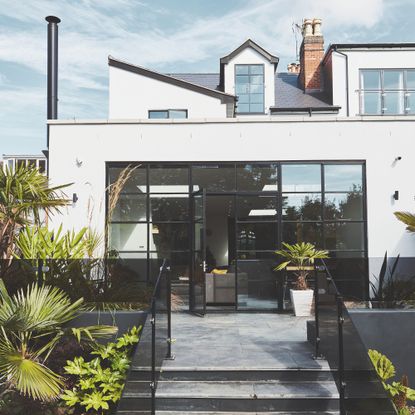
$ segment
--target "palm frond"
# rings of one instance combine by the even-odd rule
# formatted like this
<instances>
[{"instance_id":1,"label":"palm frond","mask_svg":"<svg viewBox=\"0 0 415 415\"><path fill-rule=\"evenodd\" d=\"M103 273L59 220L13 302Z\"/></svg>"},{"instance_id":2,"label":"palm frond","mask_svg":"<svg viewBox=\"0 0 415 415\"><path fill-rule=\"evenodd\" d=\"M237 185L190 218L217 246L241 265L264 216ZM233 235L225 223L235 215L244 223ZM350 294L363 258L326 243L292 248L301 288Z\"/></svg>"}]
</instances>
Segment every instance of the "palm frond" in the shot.
<instances>
[{"instance_id":1,"label":"palm frond","mask_svg":"<svg viewBox=\"0 0 415 415\"><path fill-rule=\"evenodd\" d=\"M394 212L394 214L398 220L407 225L406 230L413 233L415 232L415 214L409 212L403 211L399 212L398 210L398 212Z\"/></svg>"}]
</instances>

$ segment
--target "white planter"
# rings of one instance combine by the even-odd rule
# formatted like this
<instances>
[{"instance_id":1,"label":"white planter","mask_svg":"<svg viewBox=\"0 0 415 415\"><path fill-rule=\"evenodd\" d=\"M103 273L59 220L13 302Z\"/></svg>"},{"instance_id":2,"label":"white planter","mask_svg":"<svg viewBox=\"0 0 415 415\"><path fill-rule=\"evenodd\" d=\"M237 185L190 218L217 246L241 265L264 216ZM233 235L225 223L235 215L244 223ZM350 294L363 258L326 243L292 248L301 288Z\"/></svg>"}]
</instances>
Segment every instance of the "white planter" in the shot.
<instances>
[{"instance_id":1,"label":"white planter","mask_svg":"<svg viewBox=\"0 0 415 415\"><path fill-rule=\"evenodd\" d=\"M311 316L314 290L296 290L290 289L291 303L292 301L295 316Z\"/></svg>"}]
</instances>

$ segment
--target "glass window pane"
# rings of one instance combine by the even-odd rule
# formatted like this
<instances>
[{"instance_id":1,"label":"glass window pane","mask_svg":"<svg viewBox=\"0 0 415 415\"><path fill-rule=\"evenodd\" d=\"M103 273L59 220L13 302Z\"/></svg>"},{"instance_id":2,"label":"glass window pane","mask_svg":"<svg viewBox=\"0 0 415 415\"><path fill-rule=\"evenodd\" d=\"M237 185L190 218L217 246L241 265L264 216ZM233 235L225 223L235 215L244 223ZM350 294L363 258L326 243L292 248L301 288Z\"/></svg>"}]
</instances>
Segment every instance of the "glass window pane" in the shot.
<instances>
[{"instance_id":1,"label":"glass window pane","mask_svg":"<svg viewBox=\"0 0 415 415\"><path fill-rule=\"evenodd\" d=\"M169 115L167 110L160 111L156 110L153 110L149 111L149 118L152 119L165 119L169 118Z\"/></svg>"},{"instance_id":2,"label":"glass window pane","mask_svg":"<svg viewBox=\"0 0 415 415\"><path fill-rule=\"evenodd\" d=\"M245 250L249 251L262 250L272 250L276 249L277 235L277 223L241 223L237 225L237 237L236 241L237 245L237 250Z\"/></svg>"},{"instance_id":3,"label":"glass window pane","mask_svg":"<svg viewBox=\"0 0 415 415\"><path fill-rule=\"evenodd\" d=\"M325 219L333 220L336 219L344 219L359 220L363 219L363 197L361 192L355 191L345 193L325 193L325 209L324 211Z\"/></svg>"},{"instance_id":4,"label":"glass window pane","mask_svg":"<svg viewBox=\"0 0 415 415\"><path fill-rule=\"evenodd\" d=\"M147 224L114 224L114 223L110 225L111 229L110 236L110 248L119 251L142 251L147 249Z\"/></svg>"},{"instance_id":5,"label":"glass window pane","mask_svg":"<svg viewBox=\"0 0 415 415\"><path fill-rule=\"evenodd\" d=\"M147 188L146 187L146 183L147 177L146 168L143 166L137 168L131 167L111 167L109 170L109 181L112 186L117 180L120 180L120 185L123 177L128 177L128 180L123 184L121 193L135 192L136 193L145 193Z\"/></svg>"},{"instance_id":6,"label":"glass window pane","mask_svg":"<svg viewBox=\"0 0 415 415\"><path fill-rule=\"evenodd\" d=\"M406 109L405 107L405 109L408 114L415 114L415 93L407 93Z\"/></svg>"},{"instance_id":7,"label":"glass window pane","mask_svg":"<svg viewBox=\"0 0 415 415\"><path fill-rule=\"evenodd\" d=\"M150 250L158 252L162 257L169 255L170 251L181 251L189 249L189 224L165 223L152 223L150 226Z\"/></svg>"},{"instance_id":8,"label":"glass window pane","mask_svg":"<svg viewBox=\"0 0 415 415\"><path fill-rule=\"evenodd\" d=\"M321 220L321 198L320 194L303 194L283 194L282 210L283 220Z\"/></svg>"},{"instance_id":9,"label":"glass window pane","mask_svg":"<svg viewBox=\"0 0 415 415\"><path fill-rule=\"evenodd\" d=\"M403 70L384 70L383 85L384 89L403 89Z\"/></svg>"},{"instance_id":10,"label":"glass window pane","mask_svg":"<svg viewBox=\"0 0 415 415\"><path fill-rule=\"evenodd\" d=\"M248 74L249 72L249 66L247 65L235 65L235 73L238 75L244 74Z\"/></svg>"},{"instance_id":11,"label":"glass window pane","mask_svg":"<svg viewBox=\"0 0 415 415\"><path fill-rule=\"evenodd\" d=\"M239 108L241 104L249 104L249 94L239 94L238 96L238 100L237 104Z\"/></svg>"},{"instance_id":12,"label":"glass window pane","mask_svg":"<svg viewBox=\"0 0 415 415\"><path fill-rule=\"evenodd\" d=\"M396 115L397 114L404 114L404 95L403 91L399 91L401 92L385 92L384 95L384 104L383 113L386 114Z\"/></svg>"},{"instance_id":13,"label":"glass window pane","mask_svg":"<svg viewBox=\"0 0 415 415\"><path fill-rule=\"evenodd\" d=\"M16 162L16 167L19 168L26 167L26 159L17 159Z\"/></svg>"},{"instance_id":14,"label":"glass window pane","mask_svg":"<svg viewBox=\"0 0 415 415\"><path fill-rule=\"evenodd\" d=\"M363 170L362 165L358 164L355 165L352 164L348 165L324 165L325 183L325 191L362 191L362 178Z\"/></svg>"},{"instance_id":15,"label":"glass window pane","mask_svg":"<svg viewBox=\"0 0 415 415\"><path fill-rule=\"evenodd\" d=\"M236 93L239 97L239 94L249 94L249 84L238 84L237 82L236 87Z\"/></svg>"},{"instance_id":16,"label":"glass window pane","mask_svg":"<svg viewBox=\"0 0 415 415\"><path fill-rule=\"evenodd\" d=\"M415 89L415 70L407 70L406 73L406 88L409 89Z\"/></svg>"},{"instance_id":17,"label":"glass window pane","mask_svg":"<svg viewBox=\"0 0 415 415\"><path fill-rule=\"evenodd\" d=\"M249 75L237 75L236 78L237 84L249 84L250 79Z\"/></svg>"},{"instance_id":18,"label":"glass window pane","mask_svg":"<svg viewBox=\"0 0 415 415\"><path fill-rule=\"evenodd\" d=\"M36 168L36 160L34 159L28 159L27 162L27 166L30 168Z\"/></svg>"},{"instance_id":19,"label":"glass window pane","mask_svg":"<svg viewBox=\"0 0 415 415\"><path fill-rule=\"evenodd\" d=\"M189 195L187 194L178 195L166 194L157 195L155 194L150 194L150 216L149 220L154 222L161 221L180 221L188 219L189 203Z\"/></svg>"},{"instance_id":20,"label":"glass window pane","mask_svg":"<svg viewBox=\"0 0 415 415\"><path fill-rule=\"evenodd\" d=\"M252 104L251 102L250 107L250 112L253 113L263 113L264 111L264 105L262 104Z\"/></svg>"},{"instance_id":21,"label":"glass window pane","mask_svg":"<svg viewBox=\"0 0 415 415\"><path fill-rule=\"evenodd\" d=\"M249 104L247 104L237 103L237 112L240 113L249 113L250 109L250 108Z\"/></svg>"},{"instance_id":22,"label":"glass window pane","mask_svg":"<svg viewBox=\"0 0 415 415\"><path fill-rule=\"evenodd\" d=\"M189 189L189 170L187 166L164 166L150 165L149 176L150 192L153 193L188 193Z\"/></svg>"},{"instance_id":23,"label":"glass window pane","mask_svg":"<svg viewBox=\"0 0 415 415\"><path fill-rule=\"evenodd\" d=\"M380 76L380 71L378 70L362 70L361 73L361 88L365 90L379 90L381 89Z\"/></svg>"},{"instance_id":24,"label":"glass window pane","mask_svg":"<svg viewBox=\"0 0 415 415\"><path fill-rule=\"evenodd\" d=\"M365 92L363 93L362 102L362 114L374 115L382 113L381 108L381 93L379 92Z\"/></svg>"},{"instance_id":25,"label":"glass window pane","mask_svg":"<svg viewBox=\"0 0 415 415\"><path fill-rule=\"evenodd\" d=\"M243 165L237 165L237 176L238 190L247 191L276 191L278 186L277 181L278 173L277 164L247 164Z\"/></svg>"},{"instance_id":26,"label":"glass window pane","mask_svg":"<svg viewBox=\"0 0 415 415\"><path fill-rule=\"evenodd\" d=\"M250 84L249 91L252 94L263 94L263 84Z\"/></svg>"},{"instance_id":27,"label":"glass window pane","mask_svg":"<svg viewBox=\"0 0 415 415\"><path fill-rule=\"evenodd\" d=\"M113 211L111 221L146 221L147 205L146 206L147 197L146 195L136 194L120 194L119 198Z\"/></svg>"},{"instance_id":28,"label":"glass window pane","mask_svg":"<svg viewBox=\"0 0 415 415\"><path fill-rule=\"evenodd\" d=\"M261 84L261 86L264 82L263 75L253 75L249 78L251 79L251 84Z\"/></svg>"},{"instance_id":29,"label":"glass window pane","mask_svg":"<svg viewBox=\"0 0 415 415\"><path fill-rule=\"evenodd\" d=\"M318 249L322 249L322 225L319 223L310 223L298 222L296 223L283 223L283 228L282 241L291 244L303 242L308 242L314 244Z\"/></svg>"},{"instance_id":30,"label":"glass window pane","mask_svg":"<svg viewBox=\"0 0 415 415\"><path fill-rule=\"evenodd\" d=\"M252 221L256 220L261 221L270 220L275 221L277 216L277 204L276 197L250 196L244 197L238 197L237 201L238 205L238 220L245 221Z\"/></svg>"},{"instance_id":31,"label":"glass window pane","mask_svg":"<svg viewBox=\"0 0 415 415\"><path fill-rule=\"evenodd\" d=\"M298 192L317 191L321 191L321 166L318 164L282 164L282 191L287 192Z\"/></svg>"},{"instance_id":32,"label":"glass window pane","mask_svg":"<svg viewBox=\"0 0 415 415\"><path fill-rule=\"evenodd\" d=\"M364 228L363 223L351 223L344 222L340 223L331 223L325 224L325 248L331 250L348 250L352 249L359 250L364 250Z\"/></svg>"},{"instance_id":33,"label":"glass window pane","mask_svg":"<svg viewBox=\"0 0 415 415\"><path fill-rule=\"evenodd\" d=\"M188 117L187 112L187 110L169 110L169 118L176 119L185 119Z\"/></svg>"},{"instance_id":34,"label":"glass window pane","mask_svg":"<svg viewBox=\"0 0 415 415\"><path fill-rule=\"evenodd\" d=\"M40 173L44 173L46 170L46 161L44 160L39 160L39 171Z\"/></svg>"},{"instance_id":35,"label":"glass window pane","mask_svg":"<svg viewBox=\"0 0 415 415\"><path fill-rule=\"evenodd\" d=\"M261 108L263 108L263 101L264 99L263 94L251 94L250 96L250 100L251 104L261 104Z\"/></svg>"},{"instance_id":36,"label":"glass window pane","mask_svg":"<svg viewBox=\"0 0 415 415\"><path fill-rule=\"evenodd\" d=\"M235 190L236 186L235 181L235 169L234 165L227 165L218 164L214 165L197 165L193 166L192 174L193 184L193 191L197 191L203 189L210 191L230 191Z\"/></svg>"},{"instance_id":37,"label":"glass window pane","mask_svg":"<svg viewBox=\"0 0 415 415\"><path fill-rule=\"evenodd\" d=\"M249 65L250 73L251 75L262 74L264 73L264 66L262 65Z\"/></svg>"}]
</instances>

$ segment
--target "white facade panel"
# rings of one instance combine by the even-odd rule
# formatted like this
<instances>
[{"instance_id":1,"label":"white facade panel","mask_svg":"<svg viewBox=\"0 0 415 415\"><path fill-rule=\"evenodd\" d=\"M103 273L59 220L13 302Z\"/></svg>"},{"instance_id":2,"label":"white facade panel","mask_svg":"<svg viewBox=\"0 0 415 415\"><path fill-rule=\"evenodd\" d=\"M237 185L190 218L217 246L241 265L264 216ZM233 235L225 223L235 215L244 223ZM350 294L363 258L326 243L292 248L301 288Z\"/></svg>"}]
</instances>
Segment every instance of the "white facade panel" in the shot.
<instances>
[{"instance_id":1,"label":"white facade panel","mask_svg":"<svg viewBox=\"0 0 415 415\"><path fill-rule=\"evenodd\" d=\"M395 118L377 120L343 119L331 120L320 118L316 120L294 117L289 120L252 122L233 120L221 122L144 123L58 124L50 124L50 178L54 184L74 182L67 194L77 193L79 200L74 206L70 206L64 215L55 218L55 225L63 221L66 228L79 228L90 224L103 232L105 220L105 162L118 161L203 161L334 160L364 160L367 164L367 198L369 257L383 257L386 250L390 256L398 255L413 257L415 252L415 240L395 218L393 212L397 210L415 211L415 192L412 179L415 162L415 147L413 135L415 119L397 122ZM397 189L400 195L399 201L395 201L392 196ZM403 157L400 161L394 161L397 156Z\"/></svg>"},{"instance_id":2,"label":"white facade panel","mask_svg":"<svg viewBox=\"0 0 415 415\"><path fill-rule=\"evenodd\" d=\"M148 110L156 110L179 109L188 110L188 118L197 118L226 117L226 104L221 102L221 99L213 97L184 88L111 66L109 68L109 119L148 119Z\"/></svg>"}]
</instances>

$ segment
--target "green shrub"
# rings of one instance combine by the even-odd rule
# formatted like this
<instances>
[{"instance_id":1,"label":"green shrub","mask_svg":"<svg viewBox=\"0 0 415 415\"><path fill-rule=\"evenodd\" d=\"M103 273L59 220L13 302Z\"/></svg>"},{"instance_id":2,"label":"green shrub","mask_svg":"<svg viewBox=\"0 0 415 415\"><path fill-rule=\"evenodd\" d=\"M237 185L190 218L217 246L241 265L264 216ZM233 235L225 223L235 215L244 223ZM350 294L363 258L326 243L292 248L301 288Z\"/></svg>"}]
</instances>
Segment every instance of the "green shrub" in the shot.
<instances>
[{"instance_id":1,"label":"green shrub","mask_svg":"<svg viewBox=\"0 0 415 415\"><path fill-rule=\"evenodd\" d=\"M408 385L408 379L406 375L402 376L401 382L394 381L388 384L387 381L396 375L396 371L391 361L386 356L375 350L369 349L368 353L372 363L374 366L376 371L382 382L385 389L391 397L398 411L399 415L410 415L410 411L407 405L407 400L414 401L415 399L415 390L410 388Z\"/></svg>"},{"instance_id":2,"label":"green shrub","mask_svg":"<svg viewBox=\"0 0 415 415\"><path fill-rule=\"evenodd\" d=\"M94 346L94 351L90 354L98 356L87 362L83 357L76 357L71 361L67 361L67 365L64 369L67 374L72 375L75 379L75 384L72 390L65 390L61 397L69 407L81 407L84 411L88 411L92 409L104 413L109 410L112 405L120 400L130 362L130 356L134 345L138 343L140 328L133 327L129 332L120 337L114 342L109 343L104 346Z\"/></svg>"}]
</instances>

